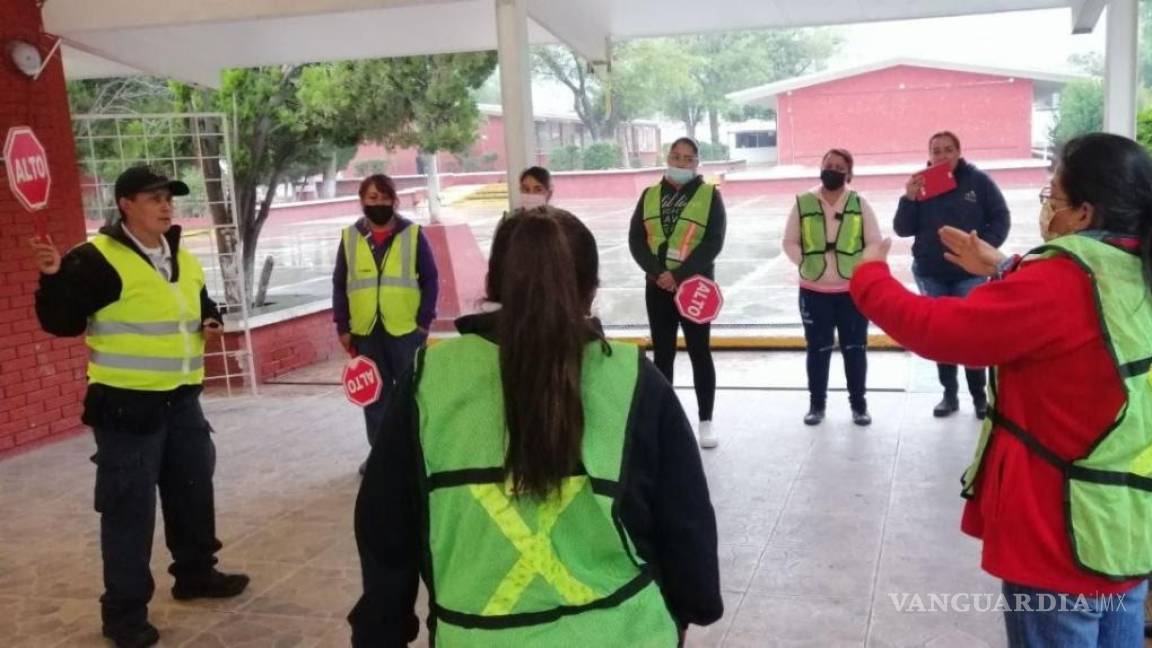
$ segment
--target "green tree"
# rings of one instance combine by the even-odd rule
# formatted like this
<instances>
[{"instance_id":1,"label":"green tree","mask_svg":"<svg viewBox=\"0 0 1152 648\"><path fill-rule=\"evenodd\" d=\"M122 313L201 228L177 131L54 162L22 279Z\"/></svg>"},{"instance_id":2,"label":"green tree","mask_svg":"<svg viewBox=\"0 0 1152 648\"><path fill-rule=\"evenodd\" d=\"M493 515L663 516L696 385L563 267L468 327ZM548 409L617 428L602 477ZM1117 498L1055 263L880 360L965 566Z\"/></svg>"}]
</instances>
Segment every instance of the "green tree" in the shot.
<instances>
[{"instance_id":1,"label":"green tree","mask_svg":"<svg viewBox=\"0 0 1152 648\"><path fill-rule=\"evenodd\" d=\"M706 115L709 123L710 139L715 144L720 144L719 118L732 107L725 95L735 91L807 74L820 69L841 43L840 35L829 29L751 31L683 37L672 40L672 47L692 54L699 63L685 71L693 76L700 91L698 95L684 97L680 109L684 116Z\"/></svg>"},{"instance_id":2,"label":"green tree","mask_svg":"<svg viewBox=\"0 0 1152 648\"><path fill-rule=\"evenodd\" d=\"M1081 134L1101 130L1103 126L1103 84L1098 78L1074 81L1066 85L1061 95L1058 115L1050 135L1054 147L1058 149L1071 139Z\"/></svg>"},{"instance_id":3,"label":"green tree","mask_svg":"<svg viewBox=\"0 0 1152 648\"><path fill-rule=\"evenodd\" d=\"M493 74L497 64L496 52L444 54L366 61L356 67L356 83L364 89L382 81L387 88L392 110L397 110L401 118L397 128L376 129L372 136L388 146L414 147L419 150L429 182L429 205L433 219L439 216L439 181L436 161L438 152L445 151L460 155L468 153L475 143L482 118L473 96Z\"/></svg>"},{"instance_id":4,"label":"green tree","mask_svg":"<svg viewBox=\"0 0 1152 648\"><path fill-rule=\"evenodd\" d=\"M725 97L730 92L804 74L821 68L840 43L840 37L831 29L804 29L746 32L643 40L620 44L616 48L608 81L597 78L588 72L586 63L573 51L560 46L541 47L534 51L535 70L538 75L561 82L572 93L574 110L595 140L613 140L621 122L658 113L683 122L689 135L695 137L697 126L707 118L712 142L719 143L719 119L736 108Z\"/></svg>"},{"instance_id":5,"label":"green tree","mask_svg":"<svg viewBox=\"0 0 1152 648\"><path fill-rule=\"evenodd\" d=\"M240 241L217 239L221 252L233 253L238 244L249 296L259 236L269 217L276 187L285 181L321 172L343 158L346 165L349 151L366 139L392 146L418 145L423 151L462 150L476 139L479 115L468 94L489 76L496 62L492 52L304 65L286 65L224 71L218 92L175 84L178 103L187 112L215 111L233 113L237 138L232 151L232 173L236 191L234 212ZM208 123L200 123L200 145L206 153L203 172L215 222L228 222L221 181L224 170L217 162L221 140ZM239 287L231 285L230 302Z\"/></svg>"}]
</instances>

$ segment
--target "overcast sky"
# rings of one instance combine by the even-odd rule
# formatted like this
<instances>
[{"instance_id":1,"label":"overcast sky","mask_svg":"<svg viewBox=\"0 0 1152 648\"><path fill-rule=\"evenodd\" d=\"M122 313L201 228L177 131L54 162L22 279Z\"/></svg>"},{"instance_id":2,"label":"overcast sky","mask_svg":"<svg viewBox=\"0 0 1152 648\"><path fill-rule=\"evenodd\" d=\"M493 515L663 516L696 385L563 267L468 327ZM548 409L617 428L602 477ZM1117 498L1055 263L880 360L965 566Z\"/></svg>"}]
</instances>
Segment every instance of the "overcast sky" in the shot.
<instances>
[{"instance_id":1,"label":"overcast sky","mask_svg":"<svg viewBox=\"0 0 1152 648\"><path fill-rule=\"evenodd\" d=\"M1096 30L1092 34L1072 36L1070 11L1065 9L861 24L835 27L844 39L839 50L827 63L830 69L897 57L908 57L1043 71L1080 71L1068 65L1069 54L1104 50L1105 15L1101 17ZM535 110L539 112L572 112L572 96L562 85L537 82L533 96Z\"/></svg>"},{"instance_id":2,"label":"overcast sky","mask_svg":"<svg viewBox=\"0 0 1152 648\"><path fill-rule=\"evenodd\" d=\"M838 28L845 40L829 67L834 67L895 57L914 57L999 66L1052 71L1070 70L1067 64L1068 55L1079 52L1104 51L1105 17L1101 17L1096 30L1091 34L1075 36L1071 33L1070 10L1060 9L973 16L863 24Z\"/></svg>"}]
</instances>

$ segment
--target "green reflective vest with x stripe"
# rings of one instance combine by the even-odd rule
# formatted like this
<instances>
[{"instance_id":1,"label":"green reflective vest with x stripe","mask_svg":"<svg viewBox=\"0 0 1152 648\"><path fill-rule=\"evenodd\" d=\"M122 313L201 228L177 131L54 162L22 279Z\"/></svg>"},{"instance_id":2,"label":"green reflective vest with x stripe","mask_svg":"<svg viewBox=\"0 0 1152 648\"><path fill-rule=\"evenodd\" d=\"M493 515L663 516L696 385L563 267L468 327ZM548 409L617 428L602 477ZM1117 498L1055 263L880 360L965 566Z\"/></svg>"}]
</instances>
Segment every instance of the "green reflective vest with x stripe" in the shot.
<instances>
[{"instance_id":1,"label":"green reflective vest with x stripe","mask_svg":"<svg viewBox=\"0 0 1152 648\"><path fill-rule=\"evenodd\" d=\"M412 223L393 237L379 267L365 236L353 225L343 230L343 246L347 267L347 288L351 333L362 336L369 335L379 319L390 336L398 337L408 334L417 329L417 318L421 297L417 276L417 249L420 227Z\"/></svg>"},{"instance_id":2,"label":"green reflective vest with x stripe","mask_svg":"<svg viewBox=\"0 0 1152 648\"><path fill-rule=\"evenodd\" d=\"M599 341L586 346L582 377L585 424L581 472L564 480L559 492L545 500L513 495L503 474L506 440L498 346L478 336L466 335L429 348L418 361L416 393L426 515L425 581L429 584L435 643L438 647L583 646L674 647L679 634L649 567L639 557L616 512L626 448L627 426L642 358L636 346L613 343L608 355Z\"/></svg>"}]
</instances>

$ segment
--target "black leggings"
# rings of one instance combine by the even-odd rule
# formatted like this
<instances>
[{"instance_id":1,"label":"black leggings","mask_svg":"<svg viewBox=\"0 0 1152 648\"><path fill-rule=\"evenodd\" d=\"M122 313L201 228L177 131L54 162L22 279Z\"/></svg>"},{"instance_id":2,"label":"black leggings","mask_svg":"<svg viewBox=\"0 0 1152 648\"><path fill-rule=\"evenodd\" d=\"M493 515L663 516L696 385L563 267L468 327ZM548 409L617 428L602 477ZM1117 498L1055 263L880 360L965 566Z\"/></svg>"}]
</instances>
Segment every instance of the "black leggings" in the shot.
<instances>
[{"instance_id":1,"label":"black leggings","mask_svg":"<svg viewBox=\"0 0 1152 648\"><path fill-rule=\"evenodd\" d=\"M711 421L716 391L716 374L710 347L710 324L696 324L683 318L676 307L673 293L661 289L652 282L647 283L645 296L654 356L654 363L668 381L672 383L678 331L678 327L682 327L692 367L700 421Z\"/></svg>"}]
</instances>

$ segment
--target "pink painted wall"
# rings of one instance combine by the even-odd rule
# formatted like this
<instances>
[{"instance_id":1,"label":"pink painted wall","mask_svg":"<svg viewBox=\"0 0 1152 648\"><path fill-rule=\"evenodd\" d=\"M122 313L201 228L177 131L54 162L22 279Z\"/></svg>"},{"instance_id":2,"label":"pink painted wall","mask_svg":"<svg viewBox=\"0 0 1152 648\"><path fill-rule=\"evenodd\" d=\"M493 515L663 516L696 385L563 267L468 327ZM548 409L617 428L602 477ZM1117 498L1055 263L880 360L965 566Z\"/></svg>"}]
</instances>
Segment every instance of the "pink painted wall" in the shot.
<instances>
[{"instance_id":1,"label":"pink painted wall","mask_svg":"<svg viewBox=\"0 0 1152 648\"><path fill-rule=\"evenodd\" d=\"M847 148L855 155L857 164L885 164L919 162L927 159L927 138L936 131L953 130L960 138L965 156L976 159L1030 159L1033 88L1032 80L909 66L897 66L806 88L779 97L778 136L780 164L817 166L824 152L833 147Z\"/></svg>"},{"instance_id":2,"label":"pink painted wall","mask_svg":"<svg viewBox=\"0 0 1152 648\"><path fill-rule=\"evenodd\" d=\"M363 143L352 160L344 170L344 178L361 177L356 170L357 164L363 161L389 159L386 173L393 176L418 175L417 153L416 149L397 149L390 152L383 145L372 143ZM470 154L478 158L488 155L496 155L490 167L494 171L505 171L504 152L504 123L501 115L484 116L485 122ZM468 171L453 154L442 152L437 156L440 173L463 173ZM655 128L656 150L640 153L641 164L645 166L658 164L660 143L659 128L649 125L636 125L636 129ZM541 151L534 163L547 167L549 155ZM562 121L563 127L568 130L574 126L574 122ZM553 124L556 120L549 120L541 123Z\"/></svg>"}]
</instances>

